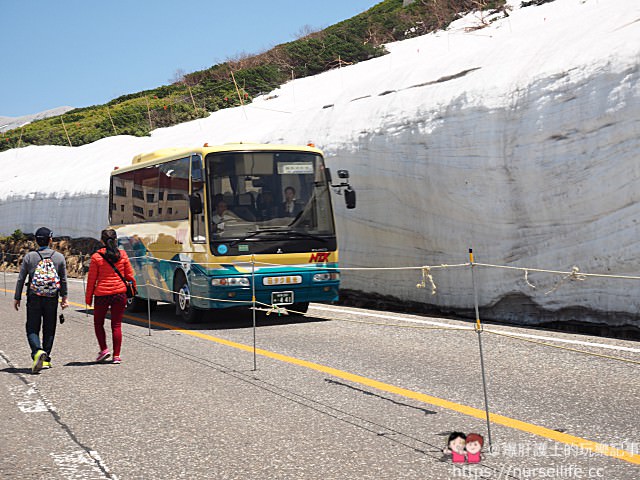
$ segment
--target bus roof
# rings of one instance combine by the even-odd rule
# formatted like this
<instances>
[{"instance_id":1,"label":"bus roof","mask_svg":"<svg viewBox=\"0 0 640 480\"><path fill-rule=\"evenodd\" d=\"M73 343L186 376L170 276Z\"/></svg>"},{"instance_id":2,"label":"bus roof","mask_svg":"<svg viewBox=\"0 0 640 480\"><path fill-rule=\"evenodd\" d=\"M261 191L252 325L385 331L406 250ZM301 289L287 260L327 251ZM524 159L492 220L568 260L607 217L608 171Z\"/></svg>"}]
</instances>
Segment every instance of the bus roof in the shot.
<instances>
[{"instance_id":1,"label":"bus roof","mask_svg":"<svg viewBox=\"0 0 640 480\"><path fill-rule=\"evenodd\" d=\"M169 148L161 149L146 153L135 155L132 160L132 164L120 168L116 167L112 172L112 175L123 171L134 170L141 167L185 157L195 153L199 153L204 157L210 153L228 152L277 151L300 151L319 154L322 155L322 151L316 147L299 145L269 144L248 143L238 142L236 143L227 143L222 145L210 146L204 143L204 146L191 148L184 147L180 148Z\"/></svg>"}]
</instances>

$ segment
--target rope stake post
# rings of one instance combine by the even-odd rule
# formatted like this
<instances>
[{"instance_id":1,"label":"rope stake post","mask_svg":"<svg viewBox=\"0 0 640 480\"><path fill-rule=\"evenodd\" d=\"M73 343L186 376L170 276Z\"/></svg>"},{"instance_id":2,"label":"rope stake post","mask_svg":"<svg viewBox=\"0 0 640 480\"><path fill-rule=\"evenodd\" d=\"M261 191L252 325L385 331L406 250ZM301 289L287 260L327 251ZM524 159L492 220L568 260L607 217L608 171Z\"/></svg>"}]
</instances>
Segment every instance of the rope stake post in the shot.
<instances>
[{"instance_id":1,"label":"rope stake post","mask_svg":"<svg viewBox=\"0 0 640 480\"><path fill-rule=\"evenodd\" d=\"M2 263L4 266L3 271L4 280L4 284L5 296L7 295L7 291L6 274L6 265L4 265L5 262L5 253L3 250L2 255Z\"/></svg>"},{"instance_id":2,"label":"rope stake post","mask_svg":"<svg viewBox=\"0 0 640 480\"><path fill-rule=\"evenodd\" d=\"M145 284L147 296L147 303L148 323L148 336L151 336L151 307L149 291L149 284L148 282Z\"/></svg>"},{"instance_id":3,"label":"rope stake post","mask_svg":"<svg viewBox=\"0 0 640 480\"><path fill-rule=\"evenodd\" d=\"M83 289L85 300L86 298L86 275L87 275L85 271L85 255L81 253L80 258L82 271L82 275ZM88 307L85 302L85 316L88 316Z\"/></svg>"},{"instance_id":4,"label":"rope stake post","mask_svg":"<svg viewBox=\"0 0 640 480\"><path fill-rule=\"evenodd\" d=\"M477 289L474 271L474 260L473 251L470 247L469 252L469 258L474 296L474 303L476 318L476 322L475 329L478 335L480 362L482 378L484 398L485 410L486 414L487 430L488 444L490 453L492 450L492 442L490 422L490 415L489 410L487 388L483 354L482 341L481 334L483 329L480 321L478 301Z\"/></svg>"},{"instance_id":5,"label":"rope stake post","mask_svg":"<svg viewBox=\"0 0 640 480\"><path fill-rule=\"evenodd\" d=\"M151 336L151 314L150 291L150 284L148 278L145 282L145 287L147 298L147 302L148 324L148 336ZM147 263L149 256L147 251L144 256L142 260L143 263Z\"/></svg>"},{"instance_id":6,"label":"rope stake post","mask_svg":"<svg viewBox=\"0 0 640 480\"><path fill-rule=\"evenodd\" d=\"M476 330L481 332L482 328L479 315L479 311L477 290L474 272L474 260L473 251L470 247L469 252L469 259L471 271L472 283L474 294L474 304L476 319Z\"/></svg>"},{"instance_id":7,"label":"rope stake post","mask_svg":"<svg viewBox=\"0 0 640 480\"><path fill-rule=\"evenodd\" d=\"M256 307L255 284L255 257L252 253L251 261L252 265L252 278L251 282L252 286L252 308L253 330L253 371L257 371L257 363L256 340Z\"/></svg>"}]
</instances>

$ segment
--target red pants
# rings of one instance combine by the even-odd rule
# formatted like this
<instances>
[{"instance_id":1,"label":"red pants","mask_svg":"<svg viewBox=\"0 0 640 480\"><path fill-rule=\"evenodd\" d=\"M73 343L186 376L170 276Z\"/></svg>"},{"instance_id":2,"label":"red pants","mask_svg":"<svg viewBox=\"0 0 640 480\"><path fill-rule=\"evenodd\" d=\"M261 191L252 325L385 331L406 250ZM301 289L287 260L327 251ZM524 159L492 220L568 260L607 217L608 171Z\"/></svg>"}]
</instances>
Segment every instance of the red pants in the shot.
<instances>
[{"instance_id":1,"label":"red pants","mask_svg":"<svg viewBox=\"0 0 640 480\"><path fill-rule=\"evenodd\" d=\"M111 306L111 325L113 345L113 356L116 357L120 356L122 340L122 331L121 326L127 300L125 293L116 295L98 296L94 296L94 326L95 332L101 351L108 349L105 335L104 323L107 312Z\"/></svg>"}]
</instances>

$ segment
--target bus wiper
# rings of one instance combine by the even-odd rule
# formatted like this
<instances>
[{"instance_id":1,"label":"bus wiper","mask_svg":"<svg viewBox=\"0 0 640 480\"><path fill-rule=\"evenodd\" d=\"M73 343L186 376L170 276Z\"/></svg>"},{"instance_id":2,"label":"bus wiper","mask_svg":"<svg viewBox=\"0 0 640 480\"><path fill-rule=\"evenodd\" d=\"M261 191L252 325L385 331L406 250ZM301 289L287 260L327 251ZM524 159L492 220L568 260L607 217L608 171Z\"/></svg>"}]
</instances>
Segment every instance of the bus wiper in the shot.
<instances>
[{"instance_id":1,"label":"bus wiper","mask_svg":"<svg viewBox=\"0 0 640 480\"><path fill-rule=\"evenodd\" d=\"M292 226L298 221L305 211L304 209L299 212L298 213L295 217L288 225L288 227L290 227Z\"/></svg>"},{"instance_id":2,"label":"bus wiper","mask_svg":"<svg viewBox=\"0 0 640 480\"><path fill-rule=\"evenodd\" d=\"M289 229L290 230L286 230L280 231L283 233L296 235L321 241L326 243L327 239L305 232Z\"/></svg>"},{"instance_id":3,"label":"bus wiper","mask_svg":"<svg viewBox=\"0 0 640 480\"><path fill-rule=\"evenodd\" d=\"M282 232L288 232L280 228L270 228L268 229L255 230L250 232L246 235L231 242L229 246L232 247L241 242L245 241L250 238L263 234L274 234Z\"/></svg>"},{"instance_id":4,"label":"bus wiper","mask_svg":"<svg viewBox=\"0 0 640 480\"><path fill-rule=\"evenodd\" d=\"M232 247L239 243L262 234L273 235L277 235L281 234L288 235L296 235L302 237L309 238L320 241L326 244L327 240L321 237L311 234L290 229L282 228L271 228L265 229L257 230L250 232L246 235L240 238L235 240L228 245Z\"/></svg>"}]
</instances>

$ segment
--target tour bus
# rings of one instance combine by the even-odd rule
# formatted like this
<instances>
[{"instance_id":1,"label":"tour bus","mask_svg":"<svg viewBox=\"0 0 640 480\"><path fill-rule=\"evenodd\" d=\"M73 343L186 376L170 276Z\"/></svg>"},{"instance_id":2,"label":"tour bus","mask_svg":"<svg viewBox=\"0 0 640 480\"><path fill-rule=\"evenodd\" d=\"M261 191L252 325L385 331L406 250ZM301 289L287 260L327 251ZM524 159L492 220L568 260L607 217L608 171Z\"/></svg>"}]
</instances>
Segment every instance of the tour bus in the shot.
<instances>
[{"instance_id":1,"label":"tour bus","mask_svg":"<svg viewBox=\"0 0 640 480\"><path fill-rule=\"evenodd\" d=\"M310 146L235 143L194 148L169 148L135 156L130 166L114 169L111 175L109 205L110 225L117 231L120 245L130 257L138 285L138 295L129 302L131 311L146 309L147 303L166 302L175 304L177 313L187 322L195 322L208 310L255 305L266 309L283 308L294 314L306 313L309 302L331 302L338 299L339 280L337 243L330 189L344 195L347 208L355 208L355 192L349 184L347 170L338 170L338 183L334 185L320 149Z\"/></svg>"}]
</instances>

